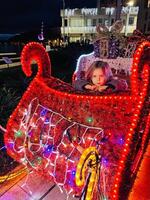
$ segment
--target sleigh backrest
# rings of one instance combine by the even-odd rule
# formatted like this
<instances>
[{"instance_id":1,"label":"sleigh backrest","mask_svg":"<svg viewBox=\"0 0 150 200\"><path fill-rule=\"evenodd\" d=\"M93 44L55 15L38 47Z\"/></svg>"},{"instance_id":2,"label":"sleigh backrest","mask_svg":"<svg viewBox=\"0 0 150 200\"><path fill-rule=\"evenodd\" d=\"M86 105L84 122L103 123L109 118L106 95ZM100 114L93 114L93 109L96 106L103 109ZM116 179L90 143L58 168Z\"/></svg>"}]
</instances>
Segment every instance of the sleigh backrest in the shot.
<instances>
[{"instance_id":1,"label":"sleigh backrest","mask_svg":"<svg viewBox=\"0 0 150 200\"><path fill-rule=\"evenodd\" d=\"M76 79L83 79L85 78L85 74L88 69L94 61L96 61L100 60L108 63L110 67L111 68L114 75L116 76L122 73L123 72L125 76L127 76L131 74L131 67L133 62L133 58L129 58L128 56L127 58L119 57L115 58L117 59L100 58L94 56L94 53L90 53L92 54L85 54L79 57L77 64L77 66L73 76L73 82Z\"/></svg>"}]
</instances>

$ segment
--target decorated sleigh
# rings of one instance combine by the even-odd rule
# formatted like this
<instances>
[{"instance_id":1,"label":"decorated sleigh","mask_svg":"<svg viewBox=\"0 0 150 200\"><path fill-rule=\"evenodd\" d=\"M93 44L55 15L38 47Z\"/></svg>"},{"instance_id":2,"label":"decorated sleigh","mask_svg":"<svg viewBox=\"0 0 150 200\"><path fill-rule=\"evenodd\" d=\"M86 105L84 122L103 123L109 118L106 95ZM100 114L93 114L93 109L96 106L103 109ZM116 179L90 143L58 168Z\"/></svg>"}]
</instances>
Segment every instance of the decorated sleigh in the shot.
<instances>
[{"instance_id":1,"label":"decorated sleigh","mask_svg":"<svg viewBox=\"0 0 150 200\"><path fill-rule=\"evenodd\" d=\"M141 61L146 49L150 47L150 42L144 41L137 49L134 56L130 80L131 84L131 90L122 93L103 95L87 94L77 93L70 85L59 80L51 76L50 62L49 57L44 48L41 44L33 42L26 45L23 50L21 58L22 68L26 76L31 76L31 61L34 60L38 63L38 70L37 74L27 89L17 107L11 115L7 124L7 131L5 135L5 142L8 154L17 161L49 178L67 193L86 200L119 199L127 199L128 193L131 188L148 141L150 125L150 112L149 110L150 104L149 100L150 96L150 68L149 63Z\"/></svg>"}]
</instances>

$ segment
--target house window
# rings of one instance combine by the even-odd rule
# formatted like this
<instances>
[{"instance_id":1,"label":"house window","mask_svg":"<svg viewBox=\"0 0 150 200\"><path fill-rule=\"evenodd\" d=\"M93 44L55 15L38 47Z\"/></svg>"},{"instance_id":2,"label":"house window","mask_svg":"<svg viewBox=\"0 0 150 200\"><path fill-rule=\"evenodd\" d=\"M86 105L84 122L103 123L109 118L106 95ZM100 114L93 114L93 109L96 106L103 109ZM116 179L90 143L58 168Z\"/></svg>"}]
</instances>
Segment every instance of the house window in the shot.
<instances>
[{"instance_id":1,"label":"house window","mask_svg":"<svg viewBox=\"0 0 150 200\"><path fill-rule=\"evenodd\" d=\"M84 22L83 19L79 18L72 18L70 21L70 26L73 27L83 27L84 26Z\"/></svg>"},{"instance_id":2,"label":"house window","mask_svg":"<svg viewBox=\"0 0 150 200\"><path fill-rule=\"evenodd\" d=\"M104 19L105 23L104 22L105 26L109 26L109 20L108 19Z\"/></svg>"},{"instance_id":3,"label":"house window","mask_svg":"<svg viewBox=\"0 0 150 200\"><path fill-rule=\"evenodd\" d=\"M87 26L92 26L92 20L91 19L87 19Z\"/></svg>"},{"instance_id":4,"label":"house window","mask_svg":"<svg viewBox=\"0 0 150 200\"><path fill-rule=\"evenodd\" d=\"M123 25L126 25L126 21L127 20L123 19Z\"/></svg>"},{"instance_id":5,"label":"house window","mask_svg":"<svg viewBox=\"0 0 150 200\"><path fill-rule=\"evenodd\" d=\"M93 26L96 26L96 19L93 19Z\"/></svg>"},{"instance_id":6,"label":"house window","mask_svg":"<svg viewBox=\"0 0 150 200\"><path fill-rule=\"evenodd\" d=\"M68 20L66 18L64 21L64 26L67 27L68 25Z\"/></svg>"},{"instance_id":7,"label":"house window","mask_svg":"<svg viewBox=\"0 0 150 200\"><path fill-rule=\"evenodd\" d=\"M103 24L103 19L101 18L99 18L98 22L100 23L98 24Z\"/></svg>"},{"instance_id":8,"label":"house window","mask_svg":"<svg viewBox=\"0 0 150 200\"><path fill-rule=\"evenodd\" d=\"M129 25L134 25L134 17L129 17Z\"/></svg>"},{"instance_id":9,"label":"house window","mask_svg":"<svg viewBox=\"0 0 150 200\"><path fill-rule=\"evenodd\" d=\"M111 25L113 25L115 20L113 17L111 20Z\"/></svg>"}]
</instances>

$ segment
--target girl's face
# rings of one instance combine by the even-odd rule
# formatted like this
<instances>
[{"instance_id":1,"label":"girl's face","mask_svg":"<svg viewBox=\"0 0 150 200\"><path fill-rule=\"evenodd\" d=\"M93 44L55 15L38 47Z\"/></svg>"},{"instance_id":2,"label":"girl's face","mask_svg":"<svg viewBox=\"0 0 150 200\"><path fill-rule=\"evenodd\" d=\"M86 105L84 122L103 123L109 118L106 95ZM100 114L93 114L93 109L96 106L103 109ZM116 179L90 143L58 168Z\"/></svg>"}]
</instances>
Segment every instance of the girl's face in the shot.
<instances>
[{"instance_id":1,"label":"girl's face","mask_svg":"<svg viewBox=\"0 0 150 200\"><path fill-rule=\"evenodd\" d=\"M92 83L95 85L101 86L105 85L105 84L107 80L107 78L105 74L102 69L103 68L96 68L98 69L94 69L91 79Z\"/></svg>"}]
</instances>

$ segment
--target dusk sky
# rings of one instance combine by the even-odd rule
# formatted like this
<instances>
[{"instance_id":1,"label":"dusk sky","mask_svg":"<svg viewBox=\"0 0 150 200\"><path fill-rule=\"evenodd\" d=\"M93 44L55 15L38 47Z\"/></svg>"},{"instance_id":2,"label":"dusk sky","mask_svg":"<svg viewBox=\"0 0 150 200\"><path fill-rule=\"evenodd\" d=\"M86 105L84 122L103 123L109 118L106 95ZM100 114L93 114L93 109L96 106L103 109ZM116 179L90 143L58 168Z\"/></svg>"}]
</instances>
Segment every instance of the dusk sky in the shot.
<instances>
[{"instance_id":1,"label":"dusk sky","mask_svg":"<svg viewBox=\"0 0 150 200\"><path fill-rule=\"evenodd\" d=\"M1 2L0 9L0 34L9 33L16 33L40 29L42 20L44 22L44 26L50 27L53 26L60 26L61 21L60 18L60 8L62 5L62 0L5 0ZM77 7L95 7L96 5L96 0L65 0L66 7L74 8Z\"/></svg>"}]
</instances>

